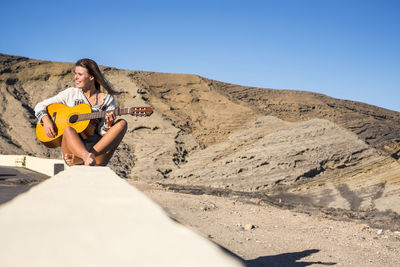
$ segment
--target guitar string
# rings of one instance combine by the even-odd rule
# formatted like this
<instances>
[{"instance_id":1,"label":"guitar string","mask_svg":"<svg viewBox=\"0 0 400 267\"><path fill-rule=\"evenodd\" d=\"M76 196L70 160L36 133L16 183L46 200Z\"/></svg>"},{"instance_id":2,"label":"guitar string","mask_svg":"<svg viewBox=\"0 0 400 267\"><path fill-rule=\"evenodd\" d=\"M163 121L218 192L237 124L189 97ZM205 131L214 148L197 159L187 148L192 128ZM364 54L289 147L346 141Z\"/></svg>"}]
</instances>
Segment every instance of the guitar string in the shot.
<instances>
[{"instance_id":1,"label":"guitar string","mask_svg":"<svg viewBox=\"0 0 400 267\"><path fill-rule=\"evenodd\" d=\"M114 112L116 116L118 116L126 114L133 113L132 115L135 115L140 117L145 116L147 116L146 112L147 108L118 108L111 111L104 111L92 113L78 114L78 118L77 121L91 120L92 119L104 117L109 112ZM134 111L132 112L131 110L133 109Z\"/></svg>"}]
</instances>

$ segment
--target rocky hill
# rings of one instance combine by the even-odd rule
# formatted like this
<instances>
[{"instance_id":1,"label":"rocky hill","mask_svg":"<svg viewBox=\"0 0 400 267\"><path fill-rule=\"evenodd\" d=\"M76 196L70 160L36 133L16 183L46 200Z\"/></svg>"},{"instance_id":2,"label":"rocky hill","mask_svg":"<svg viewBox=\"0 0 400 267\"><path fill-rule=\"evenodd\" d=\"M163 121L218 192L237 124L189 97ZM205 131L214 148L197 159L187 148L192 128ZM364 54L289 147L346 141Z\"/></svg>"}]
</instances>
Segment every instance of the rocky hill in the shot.
<instances>
[{"instance_id":1,"label":"rocky hill","mask_svg":"<svg viewBox=\"0 0 400 267\"><path fill-rule=\"evenodd\" d=\"M304 206L337 211L346 210L356 217L365 213L378 215L400 226L400 220L397 214L400 210L400 170L398 162L400 145L400 113L357 102L335 99L324 95L308 92L247 87L219 82L195 75L122 70L111 67L100 67L106 76L122 94L117 97L118 104L124 107L150 104L156 112L149 118L125 117L129 125L127 134L109 165L121 176L163 185L171 189L222 194L236 194L293 207ZM35 137L35 119L33 109L36 103L74 85L72 63L50 62L0 54L0 154L28 154L43 157L61 158L60 149L46 149Z\"/></svg>"}]
</instances>

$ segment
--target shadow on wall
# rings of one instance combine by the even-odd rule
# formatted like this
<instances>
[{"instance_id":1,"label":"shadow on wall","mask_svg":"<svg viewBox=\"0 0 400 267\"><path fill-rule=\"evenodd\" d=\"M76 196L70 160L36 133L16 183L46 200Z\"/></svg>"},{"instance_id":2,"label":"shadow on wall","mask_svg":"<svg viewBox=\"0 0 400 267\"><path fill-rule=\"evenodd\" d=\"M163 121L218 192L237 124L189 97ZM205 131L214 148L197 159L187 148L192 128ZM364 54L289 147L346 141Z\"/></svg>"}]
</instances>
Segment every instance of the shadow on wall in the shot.
<instances>
[{"instance_id":1,"label":"shadow on wall","mask_svg":"<svg viewBox=\"0 0 400 267\"><path fill-rule=\"evenodd\" d=\"M319 262L296 262L299 260L312 254L321 251L317 249L313 249L311 250L307 250L299 252L287 253L277 255L260 257L256 259L244 261L245 266L249 267L253 267L280 266L278 267L291 266L300 267L314 265L312 264L327 265L336 265L336 263L330 262L326 262L326 263L318 261Z\"/></svg>"}]
</instances>

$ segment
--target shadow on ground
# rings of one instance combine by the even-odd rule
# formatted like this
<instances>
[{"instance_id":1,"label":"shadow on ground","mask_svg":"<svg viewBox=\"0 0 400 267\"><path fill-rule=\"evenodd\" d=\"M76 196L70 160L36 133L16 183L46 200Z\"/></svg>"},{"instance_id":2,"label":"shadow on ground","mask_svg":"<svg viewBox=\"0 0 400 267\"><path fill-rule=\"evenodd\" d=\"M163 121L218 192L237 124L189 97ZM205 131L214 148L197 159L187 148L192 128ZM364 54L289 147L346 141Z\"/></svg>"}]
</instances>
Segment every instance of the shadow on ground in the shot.
<instances>
[{"instance_id":1,"label":"shadow on ground","mask_svg":"<svg viewBox=\"0 0 400 267\"><path fill-rule=\"evenodd\" d=\"M316 249L306 250L298 252L287 253L279 254L280 255L265 256L250 260L245 260L226 248L216 243L212 240L209 240L221 248L224 252L240 261L247 267L292 267L290 266L298 267L302 267L314 265L315 264L332 266L330 265L335 265L338 263L330 262L323 262L319 261L313 262L304 261L298 262L298 261L305 257L309 256L312 254L317 253L321 250Z\"/></svg>"},{"instance_id":2,"label":"shadow on ground","mask_svg":"<svg viewBox=\"0 0 400 267\"><path fill-rule=\"evenodd\" d=\"M245 266L249 267L253 267L280 266L278 267L291 266L300 267L309 266L314 264L323 265L336 265L336 263L330 262L313 262L303 261L299 262L297 261L312 254L320 251L316 249L312 249L310 250L305 250L300 252L286 253L277 255L267 256L260 257L252 260L243 260Z\"/></svg>"},{"instance_id":3,"label":"shadow on ground","mask_svg":"<svg viewBox=\"0 0 400 267\"><path fill-rule=\"evenodd\" d=\"M5 203L11 200L17 196L27 191L34 186L48 178L48 176L22 167L8 167L0 166L0 205Z\"/></svg>"}]
</instances>

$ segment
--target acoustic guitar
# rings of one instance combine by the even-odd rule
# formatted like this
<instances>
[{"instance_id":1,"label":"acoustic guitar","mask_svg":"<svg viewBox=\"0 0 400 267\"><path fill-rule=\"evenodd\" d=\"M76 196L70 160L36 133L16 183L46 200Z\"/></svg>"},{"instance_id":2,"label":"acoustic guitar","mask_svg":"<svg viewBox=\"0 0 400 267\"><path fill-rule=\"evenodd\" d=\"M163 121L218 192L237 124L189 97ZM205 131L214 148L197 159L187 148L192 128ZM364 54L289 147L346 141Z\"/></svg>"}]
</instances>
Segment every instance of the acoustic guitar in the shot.
<instances>
[{"instance_id":1,"label":"acoustic guitar","mask_svg":"<svg viewBox=\"0 0 400 267\"><path fill-rule=\"evenodd\" d=\"M57 135L53 138L47 136L45 132L44 127L40 122L37 123L36 130L36 135L39 141L41 141L46 147L53 148L57 147L61 145L62 136L66 127L69 126L75 129L82 137L89 136L94 133L95 126L91 123L97 119L105 117L107 113L112 112L117 116L128 114L139 117L150 116L153 112L152 107L143 107L119 108L109 111L92 112L90 105L86 104L80 104L73 107L69 107L60 103L56 103L48 106L47 109L49 115L56 127L56 131Z\"/></svg>"}]
</instances>

